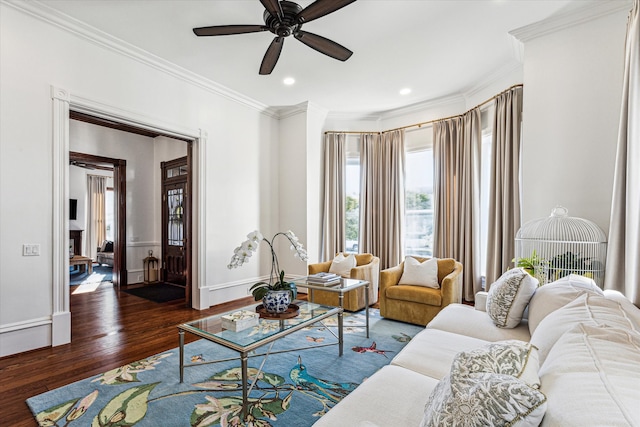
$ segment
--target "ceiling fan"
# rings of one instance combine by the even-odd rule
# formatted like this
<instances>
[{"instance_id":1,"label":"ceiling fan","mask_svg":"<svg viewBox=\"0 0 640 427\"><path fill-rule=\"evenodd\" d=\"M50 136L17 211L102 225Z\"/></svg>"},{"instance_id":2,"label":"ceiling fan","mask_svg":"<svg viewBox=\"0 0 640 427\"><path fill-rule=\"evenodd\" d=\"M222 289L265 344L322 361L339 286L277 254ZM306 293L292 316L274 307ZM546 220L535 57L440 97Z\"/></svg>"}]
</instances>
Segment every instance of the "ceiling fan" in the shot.
<instances>
[{"instance_id":1,"label":"ceiling fan","mask_svg":"<svg viewBox=\"0 0 640 427\"><path fill-rule=\"evenodd\" d=\"M267 75L271 73L275 66L282 50L285 38L292 35L298 40L319 52L338 60L345 61L354 53L338 43L318 35L301 30L303 24L322 17L352 3L357 0L317 0L305 8L291 1L265 0L259 0L266 9L263 15L265 25L224 25L194 28L193 32L198 36L210 36L229 35L268 31L276 35L264 55L259 71L259 75Z\"/></svg>"}]
</instances>

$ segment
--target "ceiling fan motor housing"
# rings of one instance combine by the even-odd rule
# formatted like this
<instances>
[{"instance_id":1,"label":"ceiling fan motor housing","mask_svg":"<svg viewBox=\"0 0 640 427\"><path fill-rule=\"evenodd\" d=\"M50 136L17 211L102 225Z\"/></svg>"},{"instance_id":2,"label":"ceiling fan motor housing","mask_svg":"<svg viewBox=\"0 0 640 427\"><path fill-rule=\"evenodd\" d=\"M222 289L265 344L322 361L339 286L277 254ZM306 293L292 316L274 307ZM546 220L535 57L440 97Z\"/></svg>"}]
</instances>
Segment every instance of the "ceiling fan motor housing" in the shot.
<instances>
[{"instance_id":1,"label":"ceiling fan motor housing","mask_svg":"<svg viewBox=\"0 0 640 427\"><path fill-rule=\"evenodd\" d=\"M270 32L280 37L287 37L296 32L299 28L301 24L296 21L296 16L304 9L299 5L290 1L281 1L280 4L283 15L281 20L276 16L271 15L267 9L263 15L264 21Z\"/></svg>"}]
</instances>

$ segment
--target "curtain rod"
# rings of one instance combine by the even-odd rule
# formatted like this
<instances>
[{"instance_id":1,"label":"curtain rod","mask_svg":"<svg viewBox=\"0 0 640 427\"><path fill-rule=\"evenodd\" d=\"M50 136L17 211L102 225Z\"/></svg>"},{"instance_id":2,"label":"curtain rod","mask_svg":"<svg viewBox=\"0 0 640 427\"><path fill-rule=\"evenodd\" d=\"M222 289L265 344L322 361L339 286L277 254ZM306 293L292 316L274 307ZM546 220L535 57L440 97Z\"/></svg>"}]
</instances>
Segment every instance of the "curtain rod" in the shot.
<instances>
[{"instance_id":1,"label":"curtain rod","mask_svg":"<svg viewBox=\"0 0 640 427\"><path fill-rule=\"evenodd\" d=\"M425 125L431 124L436 122L448 120L459 117L474 109L479 108L492 101L503 94L515 88L519 87L523 87L523 84L516 84L503 91L495 95L479 104L462 114L447 117L418 123L378 132L372 131L364 131L360 132L356 131L325 131L324 134L333 133L356 134L369 133L380 134L393 131L406 129L414 127L418 127L419 128Z\"/></svg>"}]
</instances>

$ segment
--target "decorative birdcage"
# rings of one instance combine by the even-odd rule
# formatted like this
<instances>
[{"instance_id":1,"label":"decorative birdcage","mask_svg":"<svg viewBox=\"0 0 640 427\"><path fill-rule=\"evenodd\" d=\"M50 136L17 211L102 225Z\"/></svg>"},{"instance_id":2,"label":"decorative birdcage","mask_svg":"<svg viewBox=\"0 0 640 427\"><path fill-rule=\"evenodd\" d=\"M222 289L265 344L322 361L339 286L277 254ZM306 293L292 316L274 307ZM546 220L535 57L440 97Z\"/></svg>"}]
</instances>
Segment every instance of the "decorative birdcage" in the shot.
<instances>
[{"instance_id":1,"label":"decorative birdcage","mask_svg":"<svg viewBox=\"0 0 640 427\"><path fill-rule=\"evenodd\" d=\"M568 210L560 205L552 210L550 217L537 219L524 224L516 234L515 243L515 260L516 266L522 267L539 280L541 285L557 280L570 274L577 274L592 278L598 286L603 287L604 281L607 243L605 233L594 223L585 219L568 216Z\"/></svg>"}]
</instances>

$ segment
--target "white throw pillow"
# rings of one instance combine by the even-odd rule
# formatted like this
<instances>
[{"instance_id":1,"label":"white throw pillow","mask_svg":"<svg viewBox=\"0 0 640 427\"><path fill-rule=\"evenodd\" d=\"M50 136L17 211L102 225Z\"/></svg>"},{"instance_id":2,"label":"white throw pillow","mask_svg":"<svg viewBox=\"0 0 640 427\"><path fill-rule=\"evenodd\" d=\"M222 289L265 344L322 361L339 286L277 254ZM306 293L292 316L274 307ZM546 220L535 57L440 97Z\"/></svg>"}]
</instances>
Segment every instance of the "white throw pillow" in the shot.
<instances>
[{"instance_id":1,"label":"white throw pillow","mask_svg":"<svg viewBox=\"0 0 640 427\"><path fill-rule=\"evenodd\" d=\"M538 374L539 366L537 350L534 346L527 342L518 340L507 340L487 344L475 349L458 353L453 362L452 371L458 375L467 376L474 373L493 373L510 375L517 378L536 389L540 387L540 380Z\"/></svg>"},{"instance_id":2,"label":"white throw pillow","mask_svg":"<svg viewBox=\"0 0 640 427\"><path fill-rule=\"evenodd\" d=\"M514 328L520 324L526 307L539 284L538 280L530 275L523 268L515 268L506 272L491 285L487 297L487 302L486 311L496 326L504 328Z\"/></svg>"},{"instance_id":3,"label":"white throw pillow","mask_svg":"<svg viewBox=\"0 0 640 427\"><path fill-rule=\"evenodd\" d=\"M403 273L398 284L401 285L412 285L428 287L436 289L440 288L438 280L438 263L436 258L432 258L423 262L422 263L413 257L407 256L405 259Z\"/></svg>"},{"instance_id":4,"label":"white throw pillow","mask_svg":"<svg viewBox=\"0 0 640 427\"><path fill-rule=\"evenodd\" d=\"M511 375L490 373L475 373L468 376L458 377L451 375L446 376L440 381L431 394L426 405L421 427L465 426L538 426L545 415L547 400L544 394Z\"/></svg>"},{"instance_id":5,"label":"white throw pillow","mask_svg":"<svg viewBox=\"0 0 640 427\"><path fill-rule=\"evenodd\" d=\"M354 254L350 254L345 257L341 252L333 260L329 269L329 273L333 273L349 279L351 273L351 269L356 267L357 262Z\"/></svg>"}]
</instances>

